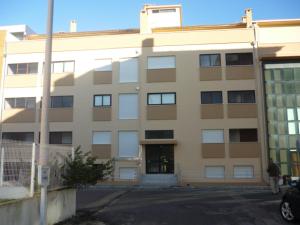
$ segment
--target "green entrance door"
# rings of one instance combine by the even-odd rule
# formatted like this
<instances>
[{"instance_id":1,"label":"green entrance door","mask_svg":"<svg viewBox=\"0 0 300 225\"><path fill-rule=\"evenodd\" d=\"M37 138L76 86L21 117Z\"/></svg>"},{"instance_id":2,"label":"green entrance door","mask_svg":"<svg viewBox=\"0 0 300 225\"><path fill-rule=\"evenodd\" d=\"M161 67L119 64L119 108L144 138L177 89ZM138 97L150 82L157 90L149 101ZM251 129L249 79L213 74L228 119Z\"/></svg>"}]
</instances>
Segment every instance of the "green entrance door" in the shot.
<instances>
[{"instance_id":1,"label":"green entrance door","mask_svg":"<svg viewBox=\"0 0 300 225\"><path fill-rule=\"evenodd\" d=\"M146 173L149 174L173 174L174 172L174 145L146 145Z\"/></svg>"}]
</instances>

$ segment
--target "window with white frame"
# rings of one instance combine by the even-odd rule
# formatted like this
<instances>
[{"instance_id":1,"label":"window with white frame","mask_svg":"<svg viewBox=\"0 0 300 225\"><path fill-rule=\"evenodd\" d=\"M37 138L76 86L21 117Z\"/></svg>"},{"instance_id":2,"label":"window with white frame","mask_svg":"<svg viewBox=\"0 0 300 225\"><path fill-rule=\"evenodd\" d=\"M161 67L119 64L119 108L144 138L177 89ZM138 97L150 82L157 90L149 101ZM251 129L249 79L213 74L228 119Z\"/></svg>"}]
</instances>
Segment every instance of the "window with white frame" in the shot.
<instances>
[{"instance_id":1,"label":"window with white frame","mask_svg":"<svg viewBox=\"0 0 300 225\"><path fill-rule=\"evenodd\" d=\"M212 178L217 179L224 178L225 176L225 167L223 166L205 166L205 177L208 178Z\"/></svg>"},{"instance_id":2,"label":"window with white frame","mask_svg":"<svg viewBox=\"0 0 300 225\"><path fill-rule=\"evenodd\" d=\"M148 57L148 69L163 69L176 68L176 60L175 56L156 56L154 57Z\"/></svg>"},{"instance_id":3,"label":"window with white frame","mask_svg":"<svg viewBox=\"0 0 300 225\"><path fill-rule=\"evenodd\" d=\"M254 176L254 171L253 166L234 166L234 178L253 178Z\"/></svg>"},{"instance_id":4,"label":"window with white frame","mask_svg":"<svg viewBox=\"0 0 300 225\"><path fill-rule=\"evenodd\" d=\"M137 157L138 155L138 145L139 147L138 138L138 132L134 131L119 131L118 136L118 141L119 157Z\"/></svg>"},{"instance_id":5,"label":"window with white frame","mask_svg":"<svg viewBox=\"0 0 300 225\"><path fill-rule=\"evenodd\" d=\"M138 95L136 94L120 94L119 97L119 119L138 119Z\"/></svg>"},{"instance_id":6,"label":"window with white frame","mask_svg":"<svg viewBox=\"0 0 300 225\"><path fill-rule=\"evenodd\" d=\"M202 143L224 143L224 130L202 130Z\"/></svg>"},{"instance_id":7,"label":"window with white frame","mask_svg":"<svg viewBox=\"0 0 300 225\"><path fill-rule=\"evenodd\" d=\"M52 73L70 73L74 72L74 68L75 62L73 61L59 61L55 62L52 62Z\"/></svg>"},{"instance_id":8,"label":"window with white frame","mask_svg":"<svg viewBox=\"0 0 300 225\"><path fill-rule=\"evenodd\" d=\"M136 58L122 58L124 59L120 59L120 73L119 82L121 83L125 83L138 82L138 59Z\"/></svg>"},{"instance_id":9,"label":"window with white frame","mask_svg":"<svg viewBox=\"0 0 300 225\"><path fill-rule=\"evenodd\" d=\"M111 105L111 95L109 94L105 95L107 94L103 95L94 95L94 107L110 107Z\"/></svg>"},{"instance_id":10,"label":"window with white frame","mask_svg":"<svg viewBox=\"0 0 300 225\"><path fill-rule=\"evenodd\" d=\"M147 96L148 97L147 100L148 105L165 105L176 104L176 93L172 92L173 93L148 93Z\"/></svg>"},{"instance_id":11,"label":"window with white frame","mask_svg":"<svg viewBox=\"0 0 300 225\"><path fill-rule=\"evenodd\" d=\"M97 71L101 71L103 72L108 71L112 71L112 59L96 59L94 63L94 70Z\"/></svg>"},{"instance_id":12,"label":"window with white frame","mask_svg":"<svg viewBox=\"0 0 300 225\"><path fill-rule=\"evenodd\" d=\"M37 74L38 72L38 64L37 62L35 63L20 63L8 64L8 75L28 74Z\"/></svg>"},{"instance_id":13,"label":"window with white frame","mask_svg":"<svg viewBox=\"0 0 300 225\"><path fill-rule=\"evenodd\" d=\"M94 131L93 133L92 144L102 145L107 144L111 144L112 137L112 133L109 131Z\"/></svg>"},{"instance_id":14,"label":"window with white frame","mask_svg":"<svg viewBox=\"0 0 300 225\"><path fill-rule=\"evenodd\" d=\"M20 98L5 98L5 106L4 104L5 109L20 108L35 108L36 106L36 98L34 97L24 97Z\"/></svg>"}]
</instances>

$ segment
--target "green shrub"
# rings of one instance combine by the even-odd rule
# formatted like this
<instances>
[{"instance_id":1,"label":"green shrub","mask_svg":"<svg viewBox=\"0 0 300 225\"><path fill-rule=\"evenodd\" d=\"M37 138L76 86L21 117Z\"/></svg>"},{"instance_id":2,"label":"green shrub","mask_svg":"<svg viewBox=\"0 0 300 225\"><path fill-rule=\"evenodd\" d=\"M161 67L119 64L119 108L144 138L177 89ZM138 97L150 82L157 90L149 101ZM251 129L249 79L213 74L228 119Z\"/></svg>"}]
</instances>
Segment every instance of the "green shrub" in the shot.
<instances>
[{"instance_id":1,"label":"green shrub","mask_svg":"<svg viewBox=\"0 0 300 225\"><path fill-rule=\"evenodd\" d=\"M65 185L69 186L76 187L76 188L90 185L93 185L97 183L97 181L102 181L108 178L112 174L113 168L112 164L112 160L108 160L107 162L96 164L96 158L91 156L91 152L83 153L80 149L79 145L74 152L74 160L71 154L68 155L62 168L62 176Z\"/></svg>"}]
</instances>

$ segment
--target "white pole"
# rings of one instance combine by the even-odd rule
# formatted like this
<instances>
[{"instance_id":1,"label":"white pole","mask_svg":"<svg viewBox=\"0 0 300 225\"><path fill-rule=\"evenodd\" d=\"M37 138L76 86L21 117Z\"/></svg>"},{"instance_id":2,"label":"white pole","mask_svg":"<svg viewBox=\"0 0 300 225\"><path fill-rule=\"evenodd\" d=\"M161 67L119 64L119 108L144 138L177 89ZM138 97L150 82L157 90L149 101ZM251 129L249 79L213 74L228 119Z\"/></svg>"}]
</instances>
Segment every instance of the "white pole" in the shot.
<instances>
[{"instance_id":1,"label":"white pole","mask_svg":"<svg viewBox=\"0 0 300 225\"><path fill-rule=\"evenodd\" d=\"M40 225L47 225L47 187L49 180L49 176L46 172L46 178L47 182L43 182L43 171L47 172L48 158L48 151L47 146L49 143L49 130L48 111L50 96L51 69L52 37L54 0L48 0L48 6L47 29L47 36L45 50L45 61L43 81L43 94L41 118L40 147L39 166L40 174L39 176L41 188L40 211Z\"/></svg>"},{"instance_id":2,"label":"white pole","mask_svg":"<svg viewBox=\"0 0 300 225\"><path fill-rule=\"evenodd\" d=\"M33 143L32 146L32 155L31 170L31 176L30 191L30 197L33 197L34 193L34 186L35 170L35 158L36 152L35 143Z\"/></svg>"},{"instance_id":3,"label":"white pole","mask_svg":"<svg viewBox=\"0 0 300 225\"><path fill-rule=\"evenodd\" d=\"M4 174L4 147L2 147L1 150L1 155L0 170L0 186L3 186Z\"/></svg>"}]
</instances>

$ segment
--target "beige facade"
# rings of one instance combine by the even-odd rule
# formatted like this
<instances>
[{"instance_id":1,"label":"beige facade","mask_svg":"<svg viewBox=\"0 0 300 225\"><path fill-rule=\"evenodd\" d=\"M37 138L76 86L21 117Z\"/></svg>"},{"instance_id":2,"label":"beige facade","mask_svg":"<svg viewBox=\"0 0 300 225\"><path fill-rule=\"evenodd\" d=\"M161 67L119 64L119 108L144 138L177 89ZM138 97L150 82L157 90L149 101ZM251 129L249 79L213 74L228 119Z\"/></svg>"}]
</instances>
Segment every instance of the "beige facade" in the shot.
<instances>
[{"instance_id":1,"label":"beige facade","mask_svg":"<svg viewBox=\"0 0 300 225\"><path fill-rule=\"evenodd\" d=\"M270 21L257 21L221 26L203 26L172 28L155 28L149 33L140 33L136 30L120 32L82 32L55 34L53 42L53 61L75 60L75 70L71 73L52 74L51 96L73 96L73 105L67 108L50 108L50 131L72 132L72 146L81 145L86 152L90 150L99 161L111 158L115 159L114 181L133 180L138 182L142 176L157 170L161 173L167 173L163 164L160 168L147 164L147 158L151 157L150 148L156 146L159 153L164 147L171 146L172 169L168 173L176 175L179 183L216 182L226 183L237 182L261 182L266 180L266 168L268 156L267 134L261 60L265 57L279 58L300 56L300 19L281 23ZM25 131L39 133L39 103L41 99L42 69L45 37L41 35L30 35L23 41L7 43L7 65L15 63L39 62L38 73L18 76L7 75L5 71L3 76L4 98L36 97L36 110L4 109L2 118L3 132ZM255 102L247 103L228 103L229 91L255 91ZM253 57L251 65L227 65L227 53L251 53ZM253 141L232 141L232 129L257 129L257 139ZM220 64L213 67L200 67L199 55L219 54ZM221 104L202 104L201 92L221 92ZM173 130L174 136L163 139L157 138L150 139L146 137L145 131ZM111 68L103 71L95 68L95 60L103 60L111 59ZM149 57L167 57L155 68L149 68ZM132 138L138 134L137 148L123 141L123 137ZM238 176L235 173L240 170L246 170L252 174ZM137 73L137 77L127 77L126 68L131 67L130 75ZM110 103L105 107L106 101L102 95L111 95ZM215 143L210 143L215 134L222 139ZM132 105L126 105L127 101L136 101L136 111ZM175 93L175 101L170 100L170 96L163 93ZM133 63L132 58L137 59L137 65ZM158 104L151 104L151 101L158 101ZM163 101L173 101L165 105ZM95 95L101 96L96 100Z\"/></svg>"}]
</instances>

